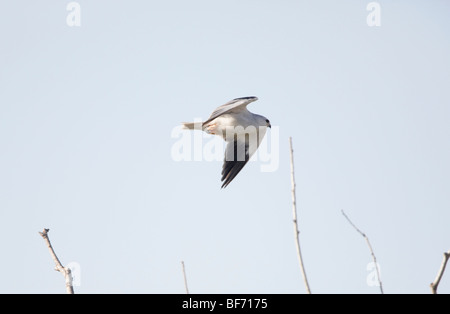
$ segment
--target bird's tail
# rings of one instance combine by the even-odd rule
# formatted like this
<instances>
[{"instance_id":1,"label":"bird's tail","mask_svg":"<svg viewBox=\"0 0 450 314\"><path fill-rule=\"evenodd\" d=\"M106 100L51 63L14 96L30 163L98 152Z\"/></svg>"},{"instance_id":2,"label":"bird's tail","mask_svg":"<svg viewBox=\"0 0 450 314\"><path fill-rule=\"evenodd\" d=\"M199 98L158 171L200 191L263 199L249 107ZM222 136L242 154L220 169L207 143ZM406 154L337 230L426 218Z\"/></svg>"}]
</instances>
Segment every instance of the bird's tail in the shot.
<instances>
[{"instance_id":1,"label":"bird's tail","mask_svg":"<svg viewBox=\"0 0 450 314\"><path fill-rule=\"evenodd\" d=\"M184 129L191 130L202 130L203 124L202 122L183 122L182 124L182 128Z\"/></svg>"}]
</instances>

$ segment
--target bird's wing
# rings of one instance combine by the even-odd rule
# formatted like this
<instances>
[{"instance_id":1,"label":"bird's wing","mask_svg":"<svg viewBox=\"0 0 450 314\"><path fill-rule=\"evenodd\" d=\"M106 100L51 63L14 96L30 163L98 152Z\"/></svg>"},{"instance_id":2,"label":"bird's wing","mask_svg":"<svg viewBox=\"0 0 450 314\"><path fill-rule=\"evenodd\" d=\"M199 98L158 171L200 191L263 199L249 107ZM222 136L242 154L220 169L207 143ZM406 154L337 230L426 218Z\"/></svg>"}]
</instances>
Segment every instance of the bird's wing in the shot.
<instances>
[{"instance_id":1,"label":"bird's wing","mask_svg":"<svg viewBox=\"0 0 450 314\"><path fill-rule=\"evenodd\" d=\"M256 97L250 96L252 97L247 97L237 98L230 101L223 105L218 107L214 111L210 116L204 123L205 124L225 113L236 112L247 110L246 107L248 104L254 101L258 100L258 98Z\"/></svg>"},{"instance_id":2,"label":"bird's wing","mask_svg":"<svg viewBox=\"0 0 450 314\"><path fill-rule=\"evenodd\" d=\"M222 176L221 180L223 183L221 188L224 188L232 181L248 162L257 149L259 145L259 139L254 139L248 134L236 136L234 140L228 143L226 148L224 162L222 170Z\"/></svg>"}]
</instances>

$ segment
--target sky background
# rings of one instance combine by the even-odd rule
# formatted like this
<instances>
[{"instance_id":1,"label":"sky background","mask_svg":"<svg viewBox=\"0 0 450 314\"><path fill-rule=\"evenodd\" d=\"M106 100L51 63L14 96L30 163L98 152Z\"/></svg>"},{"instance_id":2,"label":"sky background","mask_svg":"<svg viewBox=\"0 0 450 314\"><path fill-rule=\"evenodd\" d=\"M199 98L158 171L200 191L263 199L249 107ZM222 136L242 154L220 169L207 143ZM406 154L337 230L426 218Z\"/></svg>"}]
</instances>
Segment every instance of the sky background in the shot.
<instances>
[{"instance_id":1,"label":"sky background","mask_svg":"<svg viewBox=\"0 0 450 314\"><path fill-rule=\"evenodd\" d=\"M450 1L378 1L381 6L381 27L367 26L367 1L270 1L266 0L190 1L81 1L81 27L67 26L66 0L39 1L1 1L0 6L0 242L0 293L65 293L63 277L57 273L39 230L50 228L49 236L62 263L79 265L77 293L185 293L181 264L184 260L190 293L305 293L296 255L292 217L288 138L292 135L294 144L300 236L306 270L313 293L379 293L379 287L369 285L371 255L363 238L352 228L341 214L342 209L369 237L381 268L381 277L386 293L428 293L441 263L443 252L450 250L450 34ZM261 172L258 162L249 163L226 189L220 190L221 161L174 161L171 155L173 129L183 121L207 117L218 106L234 98L257 95L260 100L250 105L249 110L266 116L279 131L279 168L272 172ZM445 273L439 288L440 293L450 293L450 274Z\"/></svg>"}]
</instances>

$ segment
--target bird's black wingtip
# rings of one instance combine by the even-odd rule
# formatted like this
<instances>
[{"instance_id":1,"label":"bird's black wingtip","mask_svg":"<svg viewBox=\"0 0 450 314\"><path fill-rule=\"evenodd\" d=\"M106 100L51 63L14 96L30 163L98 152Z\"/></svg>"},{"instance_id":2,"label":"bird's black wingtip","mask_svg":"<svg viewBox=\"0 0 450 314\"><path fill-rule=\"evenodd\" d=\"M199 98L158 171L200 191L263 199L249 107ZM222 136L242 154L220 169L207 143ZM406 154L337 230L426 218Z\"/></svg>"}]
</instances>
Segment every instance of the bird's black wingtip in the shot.
<instances>
[{"instance_id":1,"label":"bird's black wingtip","mask_svg":"<svg viewBox=\"0 0 450 314\"><path fill-rule=\"evenodd\" d=\"M221 184L221 189L225 189L231 181L225 180L225 182L223 182L222 186Z\"/></svg>"},{"instance_id":2,"label":"bird's black wingtip","mask_svg":"<svg viewBox=\"0 0 450 314\"><path fill-rule=\"evenodd\" d=\"M239 100L247 100L251 101L249 100L255 101L259 99L255 96L247 96L245 97L241 97L233 99L236 101Z\"/></svg>"}]
</instances>

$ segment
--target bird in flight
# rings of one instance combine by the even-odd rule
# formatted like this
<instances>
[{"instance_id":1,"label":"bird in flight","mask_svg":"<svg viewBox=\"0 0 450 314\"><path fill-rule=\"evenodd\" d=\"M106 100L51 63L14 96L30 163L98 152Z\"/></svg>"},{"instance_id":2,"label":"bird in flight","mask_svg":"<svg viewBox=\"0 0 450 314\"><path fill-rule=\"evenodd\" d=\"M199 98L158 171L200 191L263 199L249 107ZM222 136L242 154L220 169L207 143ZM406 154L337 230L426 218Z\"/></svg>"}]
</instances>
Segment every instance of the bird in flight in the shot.
<instances>
[{"instance_id":1,"label":"bird in flight","mask_svg":"<svg viewBox=\"0 0 450 314\"><path fill-rule=\"evenodd\" d=\"M248 162L259 146L266 132L268 127L271 128L270 121L265 117L251 112L247 110L247 105L257 100L257 97L252 96L248 97L236 98L217 108L205 122L195 123L183 123L183 128L191 130L202 130L209 134L221 136L227 143L222 171L222 188L225 188L237 175Z\"/></svg>"}]
</instances>

